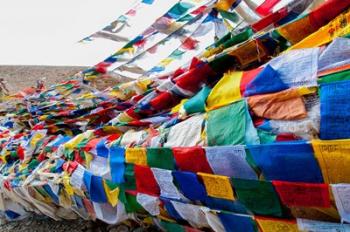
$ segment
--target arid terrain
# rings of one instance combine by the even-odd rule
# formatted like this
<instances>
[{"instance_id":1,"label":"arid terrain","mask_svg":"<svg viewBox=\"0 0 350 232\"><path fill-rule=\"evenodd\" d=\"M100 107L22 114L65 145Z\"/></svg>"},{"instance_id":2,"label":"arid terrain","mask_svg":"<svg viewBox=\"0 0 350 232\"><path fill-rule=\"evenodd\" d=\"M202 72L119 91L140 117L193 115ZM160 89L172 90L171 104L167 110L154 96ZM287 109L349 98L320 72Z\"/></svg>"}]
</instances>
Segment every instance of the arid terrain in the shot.
<instances>
[{"instance_id":1,"label":"arid terrain","mask_svg":"<svg viewBox=\"0 0 350 232\"><path fill-rule=\"evenodd\" d=\"M36 85L36 80L44 78L46 87L51 85L51 84L59 82L67 79L71 76L86 68L87 67L80 67L58 66L0 66L0 78L4 78L7 86L10 92L13 93L18 91L24 88L34 86Z\"/></svg>"}]
</instances>

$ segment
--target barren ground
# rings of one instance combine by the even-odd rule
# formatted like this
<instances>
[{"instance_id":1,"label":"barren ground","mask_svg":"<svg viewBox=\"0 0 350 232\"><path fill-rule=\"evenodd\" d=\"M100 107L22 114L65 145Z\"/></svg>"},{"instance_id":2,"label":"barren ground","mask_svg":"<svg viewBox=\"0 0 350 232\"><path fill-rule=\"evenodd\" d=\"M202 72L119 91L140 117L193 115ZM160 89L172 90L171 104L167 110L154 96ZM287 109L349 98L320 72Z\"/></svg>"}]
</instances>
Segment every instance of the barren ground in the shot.
<instances>
[{"instance_id":1,"label":"barren ground","mask_svg":"<svg viewBox=\"0 0 350 232\"><path fill-rule=\"evenodd\" d=\"M6 80L8 88L12 94L24 88L34 86L36 85L36 80L43 78L46 78L45 83L46 86L50 86L50 85L61 81L66 80L71 76L79 72L80 71L85 69L85 67L79 67L57 66L0 66L0 78L4 78Z\"/></svg>"}]
</instances>

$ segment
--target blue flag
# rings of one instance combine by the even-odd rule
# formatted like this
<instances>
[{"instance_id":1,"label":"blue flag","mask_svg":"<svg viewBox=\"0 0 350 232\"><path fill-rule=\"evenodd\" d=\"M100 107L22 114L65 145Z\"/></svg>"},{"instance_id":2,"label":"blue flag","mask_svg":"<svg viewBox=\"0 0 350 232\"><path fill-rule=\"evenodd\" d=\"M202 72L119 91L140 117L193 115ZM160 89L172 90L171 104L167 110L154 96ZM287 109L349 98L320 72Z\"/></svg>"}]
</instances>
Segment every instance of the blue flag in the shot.
<instances>
[{"instance_id":1,"label":"blue flag","mask_svg":"<svg viewBox=\"0 0 350 232\"><path fill-rule=\"evenodd\" d=\"M296 182L318 183L322 183L323 179L320 168L314 156L312 146L304 142L284 142L282 143L277 143L260 145L248 146L248 149L256 165L260 169L267 180L278 180Z\"/></svg>"},{"instance_id":2,"label":"blue flag","mask_svg":"<svg viewBox=\"0 0 350 232\"><path fill-rule=\"evenodd\" d=\"M320 135L321 139L344 139L350 137L350 112L349 108L350 104L350 96L349 92L350 86L350 81L343 81L339 82L321 84L320 89L321 116Z\"/></svg>"},{"instance_id":3,"label":"blue flag","mask_svg":"<svg viewBox=\"0 0 350 232\"><path fill-rule=\"evenodd\" d=\"M275 70L269 65L267 65L251 82L247 85L246 90L244 93L244 96L249 96L263 94L278 92L289 88L279 77L279 73Z\"/></svg>"},{"instance_id":4,"label":"blue flag","mask_svg":"<svg viewBox=\"0 0 350 232\"><path fill-rule=\"evenodd\" d=\"M220 212L218 215L224 227L227 232L256 232L254 222L250 216L245 216L232 214L228 213Z\"/></svg>"},{"instance_id":5,"label":"blue flag","mask_svg":"<svg viewBox=\"0 0 350 232\"><path fill-rule=\"evenodd\" d=\"M121 147L113 145L110 148L109 158L111 175L113 183L122 183L124 182L125 164L125 149Z\"/></svg>"},{"instance_id":6,"label":"blue flag","mask_svg":"<svg viewBox=\"0 0 350 232\"><path fill-rule=\"evenodd\" d=\"M85 186L87 187L88 192L90 196L91 201L99 203L106 203L107 201L107 199L103 185L103 181L102 177L98 176L96 176L87 171L84 171L84 178L83 178Z\"/></svg>"},{"instance_id":7,"label":"blue flag","mask_svg":"<svg viewBox=\"0 0 350 232\"><path fill-rule=\"evenodd\" d=\"M186 197L193 201L198 200L205 200L207 195L206 192L205 187L199 181L196 174L191 172L187 172L173 171L172 173L174 177L174 178L178 184L180 189L185 196Z\"/></svg>"}]
</instances>

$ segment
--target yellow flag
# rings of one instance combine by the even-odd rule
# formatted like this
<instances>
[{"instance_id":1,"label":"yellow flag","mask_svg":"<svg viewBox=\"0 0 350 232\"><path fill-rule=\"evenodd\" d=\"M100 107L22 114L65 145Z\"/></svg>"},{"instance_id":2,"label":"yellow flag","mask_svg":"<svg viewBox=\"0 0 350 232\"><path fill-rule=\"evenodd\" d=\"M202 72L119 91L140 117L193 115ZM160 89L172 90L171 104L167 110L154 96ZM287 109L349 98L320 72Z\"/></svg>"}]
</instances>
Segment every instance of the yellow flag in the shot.
<instances>
[{"instance_id":1,"label":"yellow flag","mask_svg":"<svg viewBox=\"0 0 350 232\"><path fill-rule=\"evenodd\" d=\"M208 58L224 50L224 46L221 45L221 46L213 48L209 48L209 49L205 51L201 57L202 58Z\"/></svg>"},{"instance_id":2,"label":"yellow flag","mask_svg":"<svg viewBox=\"0 0 350 232\"><path fill-rule=\"evenodd\" d=\"M122 48L113 55L120 55L124 53L126 53L133 54L135 50L133 47L130 47L126 48Z\"/></svg>"},{"instance_id":3,"label":"yellow flag","mask_svg":"<svg viewBox=\"0 0 350 232\"><path fill-rule=\"evenodd\" d=\"M160 62L160 66L165 66L171 63L174 59L170 58L166 58L164 59Z\"/></svg>"},{"instance_id":4,"label":"yellow flag","mask_svg":"<svg viewBox=\"0 0 350 232\"><path fill-rule=\"evenodd\" d=\"M90 131L87 131L83 133L76 136L68 142L64 144L64 147L67 149L71 150L77 147L78 144L82 142L83 139L88 139L92 137L93 135L93 134L92 130L88 130Z\"/></svg>"},{"instance_id":5,"label":"yellow flag","mask_svg":"<svg viewBox=\"0 0 350 232\"><path fill-rule=\"evenodd\" d=\"M86 167L90 167L90 164L94 157L93 156L93 155L88 152L85 152L84 150L85 159L85 163Z\"/></svg>"},{"instance_id":6,"label":"yellow flag","mask_svg":"<svg viewBox=\"0 0 350 232\"><path fill-rule=\"evenodd\" d=\"M72 202L71 197L66 191L61 191L59 197L59 199L60 205L66 208L70 208L72 206Z\"/></svg>"},{"instance_id":7,"label":"yellow flag","mask_svg":"<svg viewBox=\"0 0 350 232\"><path fill-rule=\"evenodd\" d=\"M228 11L231 7L236 1L237 0L219 0L216 5L216 8L219 10Z\"/></svg>"},{"instance_id":8,"label":"yellow flag","mask_svg":"<svg viewBox=\"0 0 350 232\"><path fill-rule=\"evenodd\" d=\"M151 84L153 82L149 79L140 79L136 82L135 83L136 87L143 92L147 90L147 86Z\"/></svg>"},{"instance_id":9,"label":"yellow flag","mask_svg":"<svg viewBox=\"0 0 350 232\"><path fill-rule=\"evenodd\" d=\"M146 149L144 148L127 148L125 152L125 157L126 163L129 163L134 164L147 166L147 160Z\"/></svg>"},{"instance_id":10,"label":"yellow flag","mask_svg":"<svg viewBox=\"0 0 350 232\"><path fill-rule=\"evenodd\" d=\"M44 135L40 133L36 133L32 138L30 143L31 147L35 147L36 145L39 141L41 139L45 136Z\"/></svg>"},{"instance_id":11,"label":"yellow flag","mask_svg":"<svg viewBox=\"0 0 350 232\"><path fill-rule=\"evenodd\" d=\"M300 18L295 21L291 23L286 24L282 26L277 29L278 33L280 34L292 44L296 44L307 36L316 31L318 29L311 25L310 18L308 15L306 17Z\"/></svg>"},{"instance_id":12,"label":"yellow flag","mask_svg":"<svg viewBox=\"0 0 350 232\"><path fill-rule=\"evenodd\" d=\"M113 189L110 188L107 184L105 180L103 180L103 184L106 195L109 203L114 207L118 204L119 190L120 192L119 187L117 187Z\"/></svg>"},{"instance_id":13,"label":"yellow flag","mask_svg":"<svg viewBox=\"0 0 350 232\"><path fill-rule=\"evenodd\" d=\"M350 33L350 12L346 12L346 13L341 14L325 26L321 28L290 48L288 49L299 49L317 47L324 45L330 42L335 38L340 37L346 35Z\"/></svg>"},{"instance_id":14,"label":"yellow flag","mask_svg":"<svg viewBox=\"0 0 350 232\"><path fill-rule=\"evenodd\" d=\"M207 99L207 108L208 110L212 110L229 104L239 100L242 98L240 91L240 85L243 72L234 72L228 71L230 72L225 73L223 77L220 80L214 87L210 93Z\"/></svg>"},{"instance_id":15,"label":"yellow flag","mask_svg":"<svg viewBox=\"0 0 350 232\"><path fill-rule=\"evenodd\" d=\"M333 184L340 183L350 183L350 139L345 140L327 140L329 141L321 140L313 140L312 144L315 154L315 156L320 166L323 176L325 183Z\"/></svg>"},{"instance_id":16,"label":"yellow flag","mask_svg":"<svg viewBox=\"0 0 350 232\"><path fill-rule=\"evenodd\" d=\"M208 196L212 196L213 197L226 199L231 200L235 200L234 195L232 187L230 182L229 177L225 176L217 175L202 173L198 173L198 175L202 177Z\"/></svg>"},{"instance_id":17,"label":"yellow flag","mask_svg":"<svg viewBox=\"0 0 350 232\"><path fill-rule=\"evenodd\" d=\"M70 177L66 174L64 174L63 179L63 183L65 190L69 196L73 196L74 195L74 191L71 185L70 184Z\"/></svg>"},{"instance_id":18,"label":"yellow flag","mask_svg":"<svg viewBox=\"0 0 350 232\"><path fill-rule=\"evenodd\" d=\"M180 103L175 106L171 109L171 113L175 113L179 112L180 108L185 104L188 99L182 99Z\"/></svg>"},{"instance_id":19,"label":"yellow flag","mask_svg":"<svg viewBox=\"0 0 350 232\"><path fill-rule=\"evenodd\" d=\"M263 232L299 232L298 227L295 221L289 220L281 220L262 218L256 218L256 220L258 224L262 231Z\"/></svg>"}]
</instances>

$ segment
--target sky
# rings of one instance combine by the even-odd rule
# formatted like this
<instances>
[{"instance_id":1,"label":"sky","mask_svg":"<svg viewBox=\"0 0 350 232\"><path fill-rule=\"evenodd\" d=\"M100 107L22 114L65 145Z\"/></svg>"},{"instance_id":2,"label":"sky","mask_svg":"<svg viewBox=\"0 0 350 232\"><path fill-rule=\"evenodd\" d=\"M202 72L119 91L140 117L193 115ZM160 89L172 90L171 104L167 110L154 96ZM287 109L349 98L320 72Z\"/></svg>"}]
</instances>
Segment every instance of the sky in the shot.
<instances>
[{"instance_id":1,"label":"sky","mask_svg":"<svg viewBox=\"0 0 350 232\"><path fill-rule=\"evenodd\" d=\"M121 14L127 11L135 1L133 0L24 0L0 0L0 65L51 65L90 66L95 64L112 54L115 50L111 44L78 43L79 40L99 30L117 18Z\"/></svg>"},{"instance_id":2,"label":"sky","mask_svg":"<svg viewBox=\"0 0 350 232\"><path fill-rule=\"evenodd\" d=\"M99 30L113 21L128 10L134 4L136 0L0 0L0 65L43 65L66 66L91 66L96 64L115 52L118 48L115 44L110 41L101 39L88 43L78 43L78 41ZM252 0L258 3L264 0Z\"/></svg>"}]
</instances>

